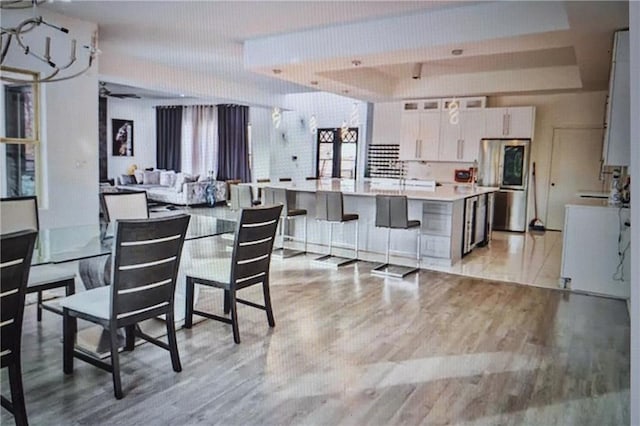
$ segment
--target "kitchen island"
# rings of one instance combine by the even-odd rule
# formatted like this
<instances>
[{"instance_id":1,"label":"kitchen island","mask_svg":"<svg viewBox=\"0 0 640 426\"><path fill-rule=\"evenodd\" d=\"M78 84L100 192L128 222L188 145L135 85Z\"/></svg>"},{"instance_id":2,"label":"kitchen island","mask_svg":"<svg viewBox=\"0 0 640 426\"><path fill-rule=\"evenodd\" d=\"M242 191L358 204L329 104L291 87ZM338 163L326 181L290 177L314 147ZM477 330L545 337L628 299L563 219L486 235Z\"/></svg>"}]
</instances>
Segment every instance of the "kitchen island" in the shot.
<instances>
[{"instance_id":1,"label":"kitchen island","mask_svg":"<svg viewBox=\"0 0 640 426\"><path fill-rule=\"evenodd\" d=\"M405 195L408 199L409 220L421 220L421 265L452 265L477 245L485 243L490 237L490 222L494 193L499 188L474 186L470 184L446 184L441 186L429 187L418 181L394 182L359 181L340 179L322 179L317 181L269 183L263 186L277 188L285 188L292 191L294 206L308 210L307 251L325 254L328 248L328 228L325 222L315 221L315 192L320 191L341 191L344 196L344 212L359 214L359 260L383 261L386 246L385 232L375 226L375 195ZM391 230L390 252L394 263L409 265L415 264L416 232L403 230ZM334 239L334 254L347 255L355 243L355 225L344 224L335 228ZM301 241L304 234L301 221L291 225L287 232L296 241Z\"/></svg>"}]
</instances>

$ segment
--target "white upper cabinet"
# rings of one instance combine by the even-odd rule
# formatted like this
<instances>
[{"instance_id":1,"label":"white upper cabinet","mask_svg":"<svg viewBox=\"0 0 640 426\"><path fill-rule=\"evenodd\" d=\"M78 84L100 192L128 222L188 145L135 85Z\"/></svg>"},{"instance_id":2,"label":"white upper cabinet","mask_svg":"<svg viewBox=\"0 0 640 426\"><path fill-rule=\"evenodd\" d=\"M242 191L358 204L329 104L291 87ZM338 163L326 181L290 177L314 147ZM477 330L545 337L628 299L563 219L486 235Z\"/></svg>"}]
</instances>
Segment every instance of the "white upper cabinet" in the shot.
<instances>
[{"instance_id":1,"label":"white upper cabinet","mask_svg":"<svg viewBox=\"0 0 640 426\"><path fill-rule=\"evenodd\" d=\"M482 110L463 110L458 113L457 119L444 110L441 116L441 125L439 161L466 162L472 162L478 158L480 140L484 137L485 131L485 117Z\"/></svg>"},{"instance_id":2,"label":"white upper cabinet","mask_svg":"<svg viewBox=\"0 0 640 426\"><path fill-rule=\"evenodd\" d=\"M535 107L511 107L507 108L489 108L485 109L486 125L485 138L527 138L532 139L534 134L535 116Z\"/></svg>"},{"instance_id":3,"label":"white upper cabinet","mask_svg":"<svg viewBox=\"0 0 640 426\"><path fill-rule=\"evenodd\" d=\"M630 152L630 91L629 30L615 32L614 43L613 61L611 69L605 128L605 137L603 147L603 160L605 165L620 166L629 166Z\"/></svg>"},{"instance_id":4,"label":"white upper cabinet","mask_svg":"<svg viewBox=\"0 0 640 426\"><path fill-rule=\"evenodd\" d=\"M399 119L402 109L402 102L386 102L384 103L375 103L373 109L373 115L372 144L399 144L401 131L401 122Z\"/></svg>"},{"instance_id":5,"label":"white upper cabinet","mask_svg":"<svg viewBox=\"0 0 640 426\"><path fill-rule=\"evenodd\" d=\"M417 160L421 161L432 160L437 160L438 154L438 147L440 131L440 113L439 108L429 108L425 109L425 103L421 101L419 102L406 102L404 106L401 122L401 136L399 154L400 159L406 161Z\"/></svg>"}]
</instances>

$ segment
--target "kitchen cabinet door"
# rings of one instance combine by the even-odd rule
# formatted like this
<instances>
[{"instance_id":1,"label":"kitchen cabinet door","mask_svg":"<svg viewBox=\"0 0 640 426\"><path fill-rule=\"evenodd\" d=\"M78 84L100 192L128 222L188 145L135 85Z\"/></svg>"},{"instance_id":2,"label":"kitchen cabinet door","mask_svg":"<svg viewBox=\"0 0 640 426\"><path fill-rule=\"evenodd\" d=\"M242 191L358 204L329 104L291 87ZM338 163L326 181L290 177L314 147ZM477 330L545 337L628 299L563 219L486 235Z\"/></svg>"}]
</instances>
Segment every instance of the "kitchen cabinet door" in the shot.
<instances>
[{"instance_id":1,"label":"kitchen cabinet door","mask_svg":"<svg viewBox=\"0 0 640 426\"><path fill-rule=\"evenodd\" d=\"M439 161L466 162L472 162L478 158L480 140L484 137L485 131L485 119L483 111L466 111L462 110L459 114L457 123L451 120L447 111L443 112L441 116L441 133L439 157Z\"/></svg>"},{"instance_id":2,"label":"kitchen cabinet door","mask_svg":"<svg viewBox=\"0 0 640 426\"><path fill-rule=\"evenodd\" d=\"M433 111L420 114L420 125L418 149L419 159L425 161L437 161L439 157L440 127L440 111Z\"/></svg>"},{"instance_id":3,"label":"kitchen cabinet door","mask_svg":"<svg viewBox=\"0 0 640 426\"><path fill-rule=\"evenodd\" d=\"M410 161L411 160L419 160L419 154L418 150L419 146L420 130L420 124L421 114L417 112L403 112L401 119L401 129L399 153L400 160Z\"/></svg>"},{"instance_id":4,"label":"kitchen cabinet door","mask_svg":"<svg viewBox=\"0 0 640 426\"><path fill-rule=\"evenodd\" d=\"M458 161L471 162L478 160L480 141L484 136L485 132L485 116L484 111L462 111L460 118L460 122L462 131L461 136L460 157Z\"/></svg>"},{"instance_id":5,"label":"kitchen cabinet door","mask_svg":"<svg viewBox=\"0 0 640 426\"><path fill-rule=\"evenodd\" d=\"M535 107L510 107L508 108L489 108L485 110L486 126L485 138L533 138L534 128Z\"/></svg>"},{"instance_id":6,"label":"kitchen cabinet door","mask_svg":"<svg viewBox=\"0 0 640 426\"><path fill-rule=\"evenodd\" d=\"M532 139L534 131L534 107L511 107L507 109L507 116L506 123L507 127L506 132L506 137L513 138L527 138Z\"/></svg>"}]
</instances>

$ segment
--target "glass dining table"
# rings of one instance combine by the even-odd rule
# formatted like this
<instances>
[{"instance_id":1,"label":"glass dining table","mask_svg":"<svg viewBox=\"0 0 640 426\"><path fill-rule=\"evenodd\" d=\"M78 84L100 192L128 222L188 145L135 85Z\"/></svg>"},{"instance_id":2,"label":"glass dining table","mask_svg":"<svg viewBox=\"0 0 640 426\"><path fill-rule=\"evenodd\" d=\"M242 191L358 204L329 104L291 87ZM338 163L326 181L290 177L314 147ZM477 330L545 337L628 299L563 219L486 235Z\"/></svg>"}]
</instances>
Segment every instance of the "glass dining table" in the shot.
<instances>
[{"instance_id":1,"label":"glass dining table","mask_svg":"<svg viewBox=\"0 0 640 426\"><path fill-rule=\"evenodd\" d=\"M50 264L62 264L70 262L79 262L79 271L85 288L89 289L109 284L108 272L110 267L110 256L113 246L113 224L100 223L47 229L40 229L37 239L32 260L32 267ZM177 323L184 321L184 298L185 286L183 269L188 268L191 255L191 247L196 243L201 256L202 247L212 246L216 244L211 237L234 234L237 220L192 214L186 234L176 289L175 304L175 319ZM108 355L108 342L100 327L93 326L78 331L76 348L95 356L104 357ZM156 337L165 333L166 327L160 323L149 320L141 325L146 333ZM50 303L53 311L60 311L54 298ZM214 253L216 249L212 247L208 252Z\"/></svg>"},{"instance_id":2,"label":"glass dining table","mask_svg":"<svg viewBox=\"0 0 640 426\"><path fill-rule=\"evenodd\" d=\"M99 224L81 225L57 228L43 229L39 231L32 260L32 266L63 263L92 258L111 254L113 241L113 224ZM236 221L231 219L224 219L200 215L191 215L185 241L207 238L225 234L230 234L235 231Z\"/></svg>"}]
</instances>

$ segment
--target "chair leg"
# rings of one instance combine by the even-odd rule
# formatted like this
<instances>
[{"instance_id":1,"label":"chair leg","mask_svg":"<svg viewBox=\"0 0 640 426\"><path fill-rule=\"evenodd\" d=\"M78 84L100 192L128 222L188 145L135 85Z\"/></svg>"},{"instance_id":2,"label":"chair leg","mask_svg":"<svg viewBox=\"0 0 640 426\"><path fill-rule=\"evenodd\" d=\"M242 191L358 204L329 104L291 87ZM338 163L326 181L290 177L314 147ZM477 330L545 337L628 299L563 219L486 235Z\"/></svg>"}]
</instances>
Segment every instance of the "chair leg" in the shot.
<instances>
[{"instance_id":1,"label":"chair leg","mask_svg":"<svg viewBox=\"0 0 640 426\"><path fill-rule=\"evenodd\" d=\"M239 345L240 340L239 331L237 317L237 306L235 290L229 290L230 307L231 315L231 323L233 331L234 342Z\"/></svg>"},{"instance_id":2,"label":"chair leg","mask_svg":"<svg viewBox=\"0 0 640 426\"><path fill-rule=\"evenodd\" d=\"M273 314L272 310L272 306L270 296L270 292L269 281L267 277L263 283L263 290L265 306L265 310L267 315L268 323L270 327L275 327L275 323Z\"/></svg>"},{"instance_id":3,"label":"chair leg","mask_svg":"<svg viewBox=\"0 0 640 426\"><path fill-rule=\"evenodd\" d=\"M10 384L10 388L12 401L14 419L17 426L24 426L28 425L24 394L22 383L22 378L20 362L19 361L8 366L8 372Z\"/></svg>"},{"instance_id":4,"label":"chair leg","mask_svg":"<svg viewBox=\"0 0 640 426\"><path fill-rule=\"evenodd\" d=\"M228 290L224 290L224 306L223 306L225 315L226 314L229 314L230 310L230 301L229 292Z\"/></svg>"},{"instance_id":5,"label":"chair leg","mask_svg":"<svg viewBox=\"0 0 640 426\"><path fill-rule=\"evenodd\" d=\"M74 348L77 330L77 318L71 316L67 309L63 309L63 370L65 374L73 374L74 356Z\"/></svg>"},{"instance_id":6,"label":"chair leg","mask_svg":"<svg viewBox=\"0 0 640 426\"><path fill-rule=\"evenodd\" d=\"M127 351L133 351L135 347L135 325L130 325L125 327L125 348L123 348Z\"/></svg>"},{"instance_id":7,"label":"chair leg","mask_svg":"<svg viewBox=\"0 0 640 426\"><path fill-rule=\"evenodd\" d=\"M37 321L40 322L41 322L42 318L42 291L38 291L37 294Z\"/></svg>"},{"instance_id":8,"label":"chair leg","mask_svg":"<svg viewBox=\"0 0 640 426\"><path fill-rule=\"evenodd\" d=\"M176 332L175 327L175 323L173 309L166 314L166 323L168 340L169 348L173 370L176 372L180 372L182 371L177 344Z\"/></svg>"},{"instance_id":9,"label":"chair leg","mask_svg":"<svg viewBox=\"0 0 640 426\"><path fill-rule=\"evenodd\" d=\"M186 280L185 301L185 318L184 327L188 329L192 327L193 316L193 312L194 286L193 278L187 276Z\"/></svg>"},{"instance_id":10,"label":"chair leg","mask_svg":"<svg viewBox=\"0 0 640 426\"><path fill-rule=\"evenodd\" d=\"M114 389L114 395L116 399L122 399L123 396L120 377L119 356L118 349L119 349L117 332L117 328L113 325L111 325L109 330L110 338L110 350L111 354L112 374Z\"/></svg>"}]
</instances>

